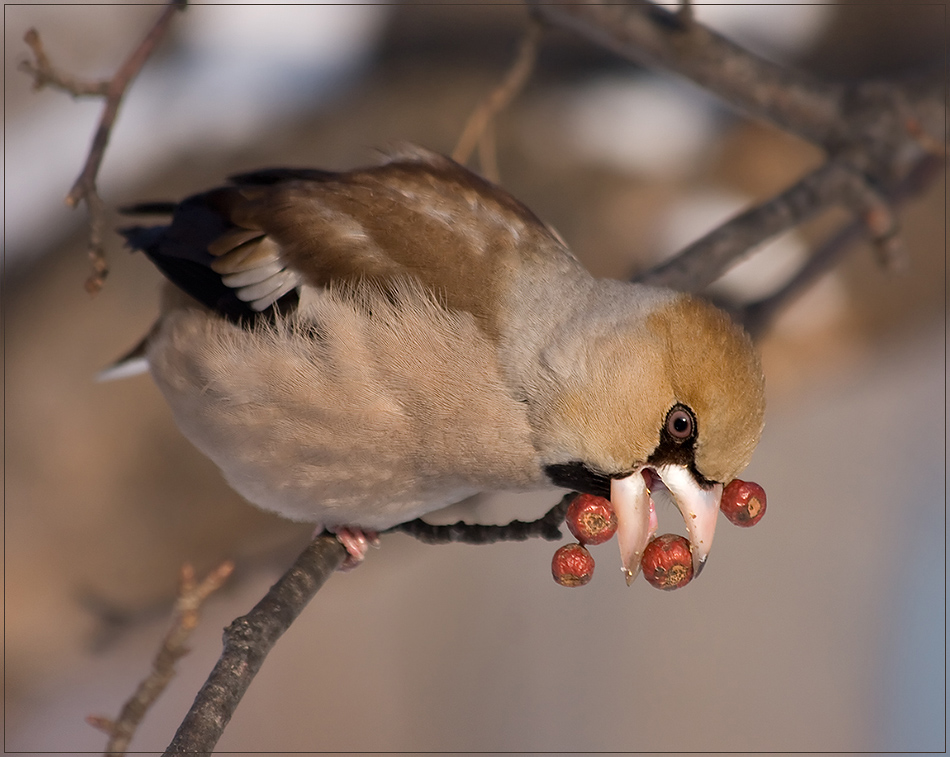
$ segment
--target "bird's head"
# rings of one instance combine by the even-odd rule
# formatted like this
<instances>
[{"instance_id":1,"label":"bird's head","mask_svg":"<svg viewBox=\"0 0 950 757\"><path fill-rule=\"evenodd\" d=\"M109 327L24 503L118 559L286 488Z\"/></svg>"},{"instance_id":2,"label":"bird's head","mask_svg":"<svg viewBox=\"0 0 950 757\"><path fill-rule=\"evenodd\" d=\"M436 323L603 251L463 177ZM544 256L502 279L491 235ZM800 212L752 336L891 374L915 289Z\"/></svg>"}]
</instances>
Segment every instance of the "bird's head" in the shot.
<instances>
[{"instance_id":1,"label":"bird's head","mask_svg":"<svg viewBox=\"0 0 950 757\"><path fill-rule=\"evenodd\" d=\"M759 360L748 336L722 310L688 295L637 291L626 318L608 317L600 329L587 326L585 343L563 350L557 344L546 358L554 388L536 420L542 430L542 455L549 478L559 485L609 497L617 514L622 562L629 583L638 575L641 553L658 528L651 492L665 486L684 518L691 545L695 574L702 570L712 542L723 486L737 476L749 461L762 433L764 410L764 380Z\"/></svg>"}]
</instances>

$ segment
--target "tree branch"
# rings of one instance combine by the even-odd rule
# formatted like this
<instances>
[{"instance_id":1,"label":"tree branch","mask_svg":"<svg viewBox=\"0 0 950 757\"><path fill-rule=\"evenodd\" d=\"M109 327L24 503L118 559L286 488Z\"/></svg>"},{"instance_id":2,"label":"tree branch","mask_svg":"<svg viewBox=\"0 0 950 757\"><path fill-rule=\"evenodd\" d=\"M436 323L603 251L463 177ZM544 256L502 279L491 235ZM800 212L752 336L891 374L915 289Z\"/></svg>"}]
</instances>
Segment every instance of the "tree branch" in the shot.
<instances>
[{"instance_id":1,"label":"tree branch","mask_svg":"<svg viewBox=\"0 0 950 757\"><path fill-rule=\"evenodd\" d=\"M868 227L863 219L857 219L844 225L817 248L796 273L780 288L766 297L741 307L733 314L753 337L759 337L768 329L777 314L798 298L820 278L835 267L854 244L867 237ZM943 160L935 155L925 155L910 174L886 199L890 204L900 205L932 184L944 171Z\"/></svg>"},{"instance_id":2,"label":"tree branch","mask_svg":"<svg viewBox=\"0 0 950 757\"><path fill-rule=\"evenodd\" d=\"M335 536L324 533L314 540L260 602L246 615L235 620L225 631L223 652L165 753L166 756L197 752L211 753L248 687L276 642L334 571L342 565L346 552ZM392 527L387 532L401 531L430 544L457 542L479 544L513 540L520 541L539 536L548 540L562 538L558 527L564 520L569 504L576 494L570 493L538 520L529 522L516 520L504 526L493 526L459 523L443 526L434 526L418 520Z\"/></svg>"},{"instance_id":3,"label":"tree branch","mask_svg":"<svg viewBox=\"0 0 950 757\"><path fill-rule=\"evenodd\" d=\"M883 244L895 240L896 221L885 199L858 173L843 160L832 159L775 197L743 212L708 233L679 252L674 258L647 271L635 278L639 282L686 291L699 292L722 276L724 272L754 252L756 247L772 237L797 226L834 206L843 206L853 211L861 220L862 228Z\"/></svg>"},{"instance_id":4,"label":"tree branch","mask_svg":"<svg viewBox=\"0 0 950 757\"><path fill-rule=\"evenodd\" d=\"M493 120L517 95L523 88L529 79L535 65L541 30L539 23L532 19L529 23L520 44L516 58L502 80L478 105L470 115L451 157L458 163L465 165L476 145L480 145L480 154L483 170L492 181L499 181L492 138L489 129Z\"/></svg>"},{"instance_id":5,"label":"tree branch","mask_svg":"<svg viewBox=\"0 0 950 757\"><path fill-rule=\"evenodd\" d=\"M724 272L750 254L757 246L773 236L795 226L839 200L843 185L852 179L851 174L833 162L829 162L809 174L794 185L768 201L744 211L683 249L673 258L647 271L635 279L640 282L687 291L699 292L721 277Z\"/></svg>"},{"instance_id":6,"label":"tree branch","mask_svg":"<svg viewBox=\"0 0 950 757\"><path fill-rule=\"evenodd\" d=\"M78 79L55 68L46 53L38 32L33 27L24 34L24 41L30 48L34 56L35 64L28 61L22 61L19 68L34 77L33 90L39 90L47 86L55 87L75 97L82 96L106 96L108 91L108 81L90 82Z\"/></svg>"},{"instance_id":7,"label":"tree branch","mask_svg":"<svg viewBox=\"0 0 950 757\"><path fill-rule=\"evenodd\" d=\"M65 75L53 66L46 54L37 31L31 28L26 34L24 40L34 53L35 63L24 62L21 67L34 77L34 89L49 85L55 86L76 96L100 96L105 98L105 104L84 166L65 199L67 206L74 208L84 200L89 214L89 229L88 252L94 272L86 281L86 290L93 294L100 290L108 273L103 244L103 234L105 226L105 206L97 191L96 180L122 100L127 89L168 30L175 12L185 9L186 0L171 0L142 41L108 81L90 83Z\"/></svg>"},{"instance_id":8,"label":"tree branch","mask_svg":"<svg viewBox=\"0 0 950 757\"><path fill-rule=\"evenodd\" d=\"M861 231L874 239L881 263L892 268L901 266L898 221L889 203L925 153L946 157L946 94L943 80L908 82L868 81L846 85L821 82L758 57L695 22L689 12L672 12L647 1L611 5L597 0L551 3L540 0L526 0L539 19L571 30L604 47L646 66L665 68L683 76L754 117L765 119L826 149L828 162L776 197L747 210L684 249L676 257L637 277L639 281L695 292L705 288L762 243L836 205L848 207L859 219L853 231L839 235L835 246ZM783 294L758 310L756 328L765 328L762 319L776 312L773 306L789 301ZM924 189L914 180L917 191Z\"/></svg>"},{"instance_id":9,"label":"tree branch","mask_svg":"<svg viewBox=\"0 0 950 757\"><path fill-rule=\"evenodd\" d=\"M665 69L681 75L747 113L770 121L811 141L822 144L841 129L840 102L844 91L842 87L813 80L801 73L787 69L755 55L692 20L686 21L684 16L649 2L637 2L614 4L581 1L549 3L542 0L525 0L537 16L552 25L568 29L596 44L644 66Z\"/></svg>"},{"instance_id":10,"label":"tree branch","mask_svg":"<svg viewBox=\"0 0 950 757\"><path fill-rule=\"evenodd\" d=\"M447 525L432 525L421 519L417 519L391 528L387 532L400 531L429 544L463 543L472 544L489 544L504 541L521 541L539 537L549 541L555 541L563 537L558 527L564 522L568 507L577 494L573 492L566 495L540 519L528 522L516 520L504 525L469 524L461 521Z\"/></svg>"},{"instance_id":11,"label":"tree branch","mask_svg":"<svg viewBox=\"0 0 950 757\"><path fill-rule=\"evenodd\" d=\"M612 4L595 0L579 0L551 3L541 0L525 0L537 17L554 26L566 28L605 48L649 68L662 68L682 76L752 117L762 119L835 153L858 143L867 154L869 168L893 158L910 139L935 150L944 144L945 89L942 74L921 82L864 81L846 85L819 81L801 72L774 63L752 53L690 19L690 15L671 11L646 0Z\"/></svg>"},{"instance_id":12,"label":"tree branch","mask_svg":"<svg viewBox=\"0 0 950 757\"><path fill-rule=\"evenodd\" d=\"M143 718L174 676L176 662L189 651L185 644L198 623L200 607L209 595L220 588L233 571L233 563L225 562L213 571L200 583L196 582L193 568L186 564L181 571L179 594L175 609L176 617L172 627L166 635L152 665L152 671L139 685L132 697L123 705L119 717L114 720L100 716L88 716L87 722L110 735L105 754L114 757L120 757L125 754L133 736Z\"/></svg>"},{"instance_id":13,"label":"tree branch","mask_svg":"<svg viewBox=\"0 0 950 757\"><path fill-rule=\"evenodd\" d=\"M262 600L247 614L234 620L225 631L223 652L164 754L175 755L189 753L211 753L232 716L234 711L270 650L325 582L343 564L345 549L333 535L323 534L314 539L292 566L271 588Z\"/></svg>"}]
</instances>

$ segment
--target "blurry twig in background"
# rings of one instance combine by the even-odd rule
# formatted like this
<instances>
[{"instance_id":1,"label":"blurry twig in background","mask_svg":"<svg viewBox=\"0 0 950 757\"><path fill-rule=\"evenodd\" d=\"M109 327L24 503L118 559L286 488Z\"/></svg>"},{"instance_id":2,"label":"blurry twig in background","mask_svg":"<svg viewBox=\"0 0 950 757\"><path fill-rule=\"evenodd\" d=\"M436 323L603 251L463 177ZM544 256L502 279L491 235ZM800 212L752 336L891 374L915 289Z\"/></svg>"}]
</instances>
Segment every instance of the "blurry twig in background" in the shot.
<instances>
[{"instance_id":1,"label":"blurry twig in background","mask_svg":"<svg viewBox=\"0 0 950 757\"><path fill-rule=\"evenodd\" d=\"M680 0L680 6L676 12L677 18L680 24L685 28L692 24L695 19L695 15L692 0Z\"/></svg>"},{"instance_id":2,"label":"blurry twig in background","mask_svg":"<svg viewBox=\"0 0 950 757\"><path fill-rule=\"evenodd\" d=\"M896 218L891 205L904 192L898 188L914 170L923 153L945 155L946 95L942 78L923 82L860 81L844 85L818 81L760 58L696 23L685 24L682 16L648 2L617 5L595 2L571 2L548 4L539 0L527 0L537 17L555 26L567 28L594 42L646 66L665 68L685 77L753 117L761 118L826 149L828 162L779 195L748 210L699 239L670 260L641 275L638 280L693 292L702 290L764 241L835 206L847 207L859 220L858 230L875 241L879 259L888 269L902 266ZM760 307L756 320L757 331L765 328L764 317L774 315L777 309ZM939 174L938 170L925 182L913 181L913 192L922 192ZM812 262L805 263L802 274L813 269ZM785 296L777 296L775 303L786 302ZM790 283L807 279L796 275ZM837 239L853 238L843 232Z\"/></svg>"},{"instance_id":3,"label":"blurry twig in background","mask_svg":"<svg viewBox=\"0 0 950 757\"><path fill-rule=\"evenodd\" d=\"M106 99L99 123L82 170L66 197L66 204L74 209L81 201L85 201L89 215L89 236L88 253L92 264L93 272L86 282L86 290L93 294L100 290L108 273L108 265L104 256L103 235L105 224L105 205L98 193L96 180L123 96L128 88L169 28L174 13L185 8L187 0L171 0L147 35L109 80L97 82L86 82L62 73L51 64L36 30L31 28L23 38L34 54L35 63L24 61L21 68L33 76L36 90L46 86L54 86L76 96L99 96Z\"/></svg>"},{"instance_id":4,"label":"blurry twig in background","mask_svg":"<svg viewBox=\"0 0 950 757\"><path fill-rule=\"evenodd\" d=\"M723 272L749 254L762 242L805 221L831 205L845 192L853 177L850 171L834 162L828 162L773 198L746 210L708 233L682 250L671 259L638 276L637 280L648 284L697 291L702 290L722 276Z\"/></svg>"},{"instance_id":5,"label":"blurry twig in background","mask_svg":"<svg viewBox=\"0 0 950 757\"><path fill-rule=\"evenodd\" d=\"M124 755L139 724L175 674L174 665L190 650L184 645L199 621L199 609L206 598L220 588L233 571L234 565L229 561L220 565L200 582L196 582L193 568L186 564L182 569L174 624L163 640L162 645L152 664L152 671L139 685L135 693L123 706L118 719L114 720L100 716L88 716L87 722L110 735L106 751L107 755Z\"/></svg>"},{"instance_id":6,"label":"blurry twig in background","mask_svg":"<svg viewBox=\"0 0 950 757\"><path fill-rule=\"evenodd\" d=\"M531 19L522 39L516 58L502 80L478 105L470 116L452 154L452 158L457 162L464 165L469 159L475 147L479 146L481 166L486 178L496 182L499 178L494 146L494 137L490 133L490 127L493 120L514 98L523 88L530 76L536 62L538 45L541 32L541 24Z\"/></svg>"},{"instance_id":7,"label":"blurry twig in background","mask_svg":"<svg viewBox=\"0 0 950 757\"><path fill-rule=\"evenodd\" d=\"M761 58L697 23L684 27L676 14L650 2L611 4L596 2L562 2L550 5L540 0L526 0L538 17L551 25L572 30L592 42L647 67L667 69L690 80L749 115L769 122L833 152L852 144L874 124L878 126L876 145L864 144L867 159L884 157L881 152L892 153L907 141L907 117L917 116L918 128L936 138L944 134L942 80L931 82L922 92L894 84L867 81L844 84L824 82Z\"/></svg>"},{"instance_id":8,"label":"blurry twig in background","mask_svg":"<svg viewBox=\"0 0 950 757\"><path fill-rule=\"evenodd\" d=\"M850 248L867 235L866 221L859 218L845 225L826 240L785 284L767 297L747 304L734 311L734 315L755 338L765 332L777 313L785 308L818 280L823 275L839 263ZM944 172L944 162L942 158L928 154L921 158L908 175L886 198L889 205L899 205L918 194Z\"/></svg>"},{"instance_id":9,"label":"blurry twig in background","mask_svg":"<svg viewBox=\"0 0 950 757\"><path fill-rule=\"evenodd\" d=\"M58 70L54 67L46 54L37 29L30 28L24 36L24 41L30 48L34 56L35 62L23 61L20 68L34 77L33 89L39 90L47 86L55 87L74 96L108 96L109 81L100 81L92 82L84 81Z\"/></svg>"},{"instance_id":10,"label":"blurry twig in background","mask_svg":"<svg viewBox=\"0 0 950 757\"><path fill-rule=\"evenodd\" d=\"M750 254L764 241L805 222L821 212L835 206L849 207L861 221L861 227L880 247L887 247L890 256L889 267L896 268L897 219L890 207L890 200L879 193L845 160L831 159L775 197L752 207L711 231L679 252L676 256L637 277L642 283L696 291L700 291L720 278L724 271Z\"/></svg>"}]
</instances>

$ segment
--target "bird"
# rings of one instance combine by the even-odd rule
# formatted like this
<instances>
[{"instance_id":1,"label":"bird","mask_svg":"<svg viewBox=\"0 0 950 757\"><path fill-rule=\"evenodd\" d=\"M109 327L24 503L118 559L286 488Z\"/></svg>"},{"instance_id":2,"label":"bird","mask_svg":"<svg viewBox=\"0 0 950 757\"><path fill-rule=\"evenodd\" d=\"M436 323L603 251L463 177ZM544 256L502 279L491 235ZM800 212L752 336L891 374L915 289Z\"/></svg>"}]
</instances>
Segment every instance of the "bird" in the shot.
<instances>
[{"instance_id":1,"label":"bird","mask_svg":"<svg viewBox=\"0 0 950 757\"><path fill-rule=\"evenodd\" d=\"M746 467L763 432L765 400L762 365L749 336L726 313L694 294L591 275L554 230L506 191L445 156L407 143L389 150L372 166L339 172L305 168L269 168L233 176L225 184L174 203L145 203L125 209L133 213L171 215L168 223L121 228L129 248L142 251L166 278L157 322L133 354L150 371L183 435L213 461L236 492L259 507L337 534L355 565L379 532L483 492L565 488L609 498L617 515L621 568L628 584L636 578L643 550L658 528L654 493L665 488L684 519L696 575L706 566L724 486Z\"/></svg>"}]
</instances>

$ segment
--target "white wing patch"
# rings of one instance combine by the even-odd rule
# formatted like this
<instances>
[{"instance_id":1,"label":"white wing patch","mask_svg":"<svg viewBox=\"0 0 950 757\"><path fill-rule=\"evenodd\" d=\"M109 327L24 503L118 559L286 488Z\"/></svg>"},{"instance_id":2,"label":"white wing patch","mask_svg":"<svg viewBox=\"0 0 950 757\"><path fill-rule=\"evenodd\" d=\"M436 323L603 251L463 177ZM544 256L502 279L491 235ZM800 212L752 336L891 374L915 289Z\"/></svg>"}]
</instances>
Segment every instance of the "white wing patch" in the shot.
<instances>
[{"instance_id":1,"label":"white wing patch","mask_svg":"<svg viewBox=\"0 0 950 757\"><path fill-rule=\"evenodd\" d=\"M289 292L302 284L302 278L298 273L287 267L281 255L280 247L271 239L260 231L239 228L227 232L212 243L208 249L216 258L211 265L212 270L222 275L222 283L235 290L236 296L257 311L263 311Z\"/></svg>"}]
</instances>

